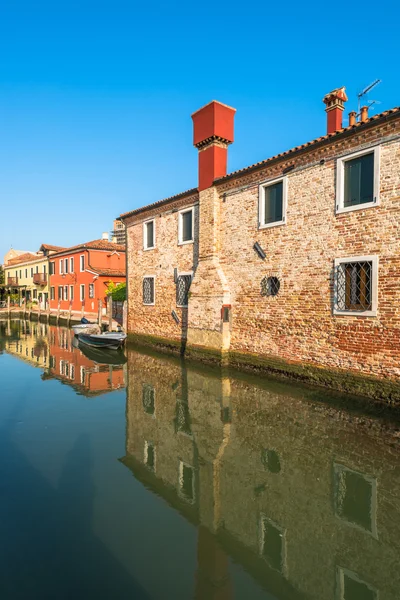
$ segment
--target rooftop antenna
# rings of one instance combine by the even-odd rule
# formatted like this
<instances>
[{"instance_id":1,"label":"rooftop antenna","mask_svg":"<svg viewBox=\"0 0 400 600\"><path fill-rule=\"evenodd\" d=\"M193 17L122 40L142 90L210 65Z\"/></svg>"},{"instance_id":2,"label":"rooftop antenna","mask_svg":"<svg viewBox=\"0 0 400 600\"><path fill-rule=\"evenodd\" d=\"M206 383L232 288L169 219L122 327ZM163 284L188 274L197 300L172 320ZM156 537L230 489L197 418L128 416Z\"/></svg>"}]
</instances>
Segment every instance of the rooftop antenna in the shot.
<instances>
[{"instance_id":1,"label":"rooftop antenna","mask_svg":"<svg viewBox=\"0 0 400 600\"><path fill-rule=\"evenodd\" d=\"M357 96L358 98L358 115L360 114L361 106L361 98L378 85L383 80L377 79L374 81L360 92ZM371 105L379 102L375 100L374 100L370 102L370 106Z\"/></svg>"}]
</instances>

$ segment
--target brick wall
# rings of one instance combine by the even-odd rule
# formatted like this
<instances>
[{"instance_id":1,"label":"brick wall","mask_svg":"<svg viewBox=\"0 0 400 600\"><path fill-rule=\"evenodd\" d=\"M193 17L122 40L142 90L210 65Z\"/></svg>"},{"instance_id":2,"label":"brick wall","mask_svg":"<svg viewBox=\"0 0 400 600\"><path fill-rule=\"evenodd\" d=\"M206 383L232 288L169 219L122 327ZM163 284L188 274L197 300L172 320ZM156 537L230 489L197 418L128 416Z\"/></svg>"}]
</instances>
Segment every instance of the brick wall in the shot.
<instances>
[{"instance_id":1,"label":"brick wall","mask_svg":"<svg viewBox=\"0 0 400 600\"><path fill-rule=\"evenodd\" d=\"M343 136L335 136L293 155L279 157L263 167L234 177L220 180L197 196L184 197L126 219L128 231L129 332L144 335L155 335L177 341L184 337L188 348L256 355L299 364L307 364L397 379L400 375L400 231L398 227L400 212L400 120L396 118ZM377 317L333 316L333 291L334 259L360 255L379 255ZM380 176L380 204L371 208L335 215L336 162L339 157L381 143ZM293 168L286 176L288 184L286 224L258 230L258 193L259 184L281 176L287 167ZM177 210L199 201L197 236L194 245L177 246ZM173 267L183 271L195 270L188 310L176 309ZM142 222L152 217L156 219L157 249L143 252ZM156 274L156 305L149 307L142 304L142 279L145 274ZM265 275L279 277L281 287L277 297L261 297L260 284ZM222 304L231 304L231 323L221 322ZM257 240L267 255L262 261L252 247ZM170 316L173 308L188 326L177 325Z\"/></svg>"}]
</instances>

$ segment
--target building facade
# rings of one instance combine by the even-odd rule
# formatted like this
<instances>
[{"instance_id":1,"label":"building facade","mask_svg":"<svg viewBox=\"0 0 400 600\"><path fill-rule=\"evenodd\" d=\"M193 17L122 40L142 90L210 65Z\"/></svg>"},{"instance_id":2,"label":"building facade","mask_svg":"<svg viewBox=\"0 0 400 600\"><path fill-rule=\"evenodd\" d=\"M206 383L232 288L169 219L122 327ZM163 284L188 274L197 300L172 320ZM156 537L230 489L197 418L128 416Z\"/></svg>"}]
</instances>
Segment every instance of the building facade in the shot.
<instances>
[{"instance_id":1,"label":"building facade","mask_svg":"<svg viewBox=\"0 0 400 600\"><path fill-rule=\"evenodd\" d=\"M367 108L363 106L359 120L350 112L348 127L342 128L342 115L346 98L344 87L326 94L327 134L308 143L231 174L226 174L227 148L233 140L234 109L214 101L193 114L194 144L199 150L199 187L120 216L127 228L128 284L128 328L130 333L160 345L173 345L194 355L227 357L232 363L251 364L299 376L324 379L325 374L349 372L397 380L400 376L400 232L398 225L400 210L400 108L395 108L368 119Z\"/></svg>"},{"instance_id":2,"label":"building facade","mask_svg":"<svg viewBox=\"0 0 400 600\"><path fill-rule=\"evenodd\" d=\"M102 239L96 240L65 249L52 255L49 266L50 276L50 309L72 310L74 312L97 312L99 299L106 308L106 295L107 285L111 282L117 283L124 282L126 277L125 256L125 247Z\"/></svg>"}]
</instances>

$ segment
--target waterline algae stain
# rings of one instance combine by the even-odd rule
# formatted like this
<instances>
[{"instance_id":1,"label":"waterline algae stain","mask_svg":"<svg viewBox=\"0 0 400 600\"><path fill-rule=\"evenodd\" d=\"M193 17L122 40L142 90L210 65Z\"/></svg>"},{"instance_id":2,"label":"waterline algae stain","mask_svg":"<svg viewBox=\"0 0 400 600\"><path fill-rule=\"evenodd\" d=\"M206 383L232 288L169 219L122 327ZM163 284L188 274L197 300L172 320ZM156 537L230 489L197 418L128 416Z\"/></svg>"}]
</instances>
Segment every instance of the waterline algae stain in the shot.
<instances>
[{"instance_id":1,"label":"waterline algae stain","mask_svg":"<svg viewBox=\"0 0 400 600\"><path fill-rule=\"evenodd\" d=\"M194 366L184 361L128 347L126 356L86 356L77 346L69 329L16 321L0 327L0 411L2 547L0 574L3 598L183 599L348 600L397 600L400 581L398 566L400 530L400 472L399 468L400 424L396 412L378 415L360 408L358 401L323 390Z\"/></svg>"}]
</instances>

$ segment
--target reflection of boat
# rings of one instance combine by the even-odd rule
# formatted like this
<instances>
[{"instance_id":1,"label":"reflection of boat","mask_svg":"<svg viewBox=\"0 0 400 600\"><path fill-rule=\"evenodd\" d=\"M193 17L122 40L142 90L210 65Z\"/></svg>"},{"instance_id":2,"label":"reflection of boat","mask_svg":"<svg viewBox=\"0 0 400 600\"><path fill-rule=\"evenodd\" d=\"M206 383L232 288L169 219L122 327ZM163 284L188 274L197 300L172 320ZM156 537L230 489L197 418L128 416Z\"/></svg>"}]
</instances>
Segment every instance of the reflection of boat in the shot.
<instances>
[{"instance_id":1,"label":"reflection of boat","mask_svg":"<svg viewBox=\"0 0 400 600\"><path fill-rule=\"evenodd\" d=\"M111 333L93 334L84 334L82 333L78 335L79 342L91 346L98 348L102 348L115 349L120 348L124 344L127 337L125 333L115 332L109 332Z\"/></svg>"},{"instance_id":2,"label":"reflection of boat","mask_svg":"<svg viewBox=\"0 0 400 600\"><path fill-rule=\"evenodd\" d=\"M104 364L121 365L126 363L127 359L125 355L122 351L118 352L110 352L99 347L94 347L83 344L78 347L84 355L89 359L96 363L100 364Z\"/></svg>"}]
</instances>

